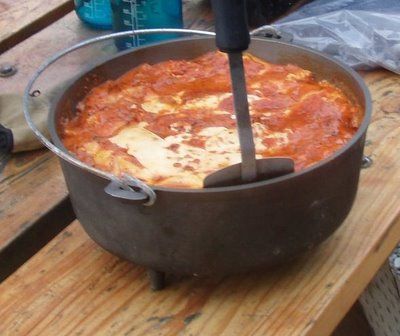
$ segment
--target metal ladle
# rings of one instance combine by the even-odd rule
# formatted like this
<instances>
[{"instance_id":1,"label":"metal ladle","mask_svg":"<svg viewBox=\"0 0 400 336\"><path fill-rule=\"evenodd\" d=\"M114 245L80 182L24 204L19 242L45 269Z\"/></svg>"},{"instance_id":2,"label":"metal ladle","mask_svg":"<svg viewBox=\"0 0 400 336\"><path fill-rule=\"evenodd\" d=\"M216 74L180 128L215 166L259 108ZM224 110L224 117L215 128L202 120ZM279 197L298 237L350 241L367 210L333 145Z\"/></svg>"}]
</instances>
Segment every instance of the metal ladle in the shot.
<instances>
[{"instance_id":1,"label":"metal ladle","mask_svg":"<svg viewBox=\"0 0 400 336\"><path fill-rule=\"evenodd\" d=\"M242 52L248 48L250 41L250 37L247 25L245 0L212 0L212 6L215 18L216 38L216 45L220 51L228 54L230 73L236 118L241 152L241 163L232 165L212 173L205 178L203 183L205 188L235 185L248 183L280 176L290 173L294 171L294 161L290 158L277 158L256 159L255 147L249 111Z\"/></svg>"}]
</instances>

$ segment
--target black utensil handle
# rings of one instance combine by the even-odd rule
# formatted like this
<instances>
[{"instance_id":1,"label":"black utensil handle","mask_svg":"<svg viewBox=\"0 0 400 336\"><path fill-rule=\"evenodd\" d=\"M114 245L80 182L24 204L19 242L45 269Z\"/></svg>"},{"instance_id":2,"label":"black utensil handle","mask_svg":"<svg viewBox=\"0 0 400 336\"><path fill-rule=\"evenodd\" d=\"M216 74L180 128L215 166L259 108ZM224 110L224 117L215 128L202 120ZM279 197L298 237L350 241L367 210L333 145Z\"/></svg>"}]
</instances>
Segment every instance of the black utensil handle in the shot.
<instances>
[{"instance_id":1,"label":"black utensil handle","mask_svg":"<svg viewBox=\"0 0 400 336\"><path fill-rule=\"evenodd\" d=\"M246 5L245 0L212 0L212 7L215 18L216 44L220 51L228 53L239 52L247 49L250 43L250 39L247 22Z\"/></svg>"},{"instance_id":2,"label":"black utensil handle","mask_svg":"<svg viewBox=\"0 0 400 336\"><path fill-rule=\"evenodd\" d=\"M13 135L11 130L5 127L1 124L0 125L0 153L8 153L12 151L14 144Z\"/></svg>"}]
</instances>

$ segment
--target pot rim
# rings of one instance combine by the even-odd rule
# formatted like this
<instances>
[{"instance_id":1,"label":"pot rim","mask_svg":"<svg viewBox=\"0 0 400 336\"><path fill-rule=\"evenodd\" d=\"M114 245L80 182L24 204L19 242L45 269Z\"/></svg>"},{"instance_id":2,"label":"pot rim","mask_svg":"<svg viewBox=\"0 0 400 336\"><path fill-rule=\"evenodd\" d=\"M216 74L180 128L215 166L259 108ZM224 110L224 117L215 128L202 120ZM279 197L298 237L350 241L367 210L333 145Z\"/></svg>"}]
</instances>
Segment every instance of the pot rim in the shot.
<instances>
[{"instance_id":1,"label":"pot rim","mask_svg":"<svg viewBox=\"0 0 400 336\"><path fill-rule=\"evenodd\" d=\"M191 41L195 39L202 40L213 39L214 32L208 32L195 30L177 29L147 29L109 34L86 40L56 54L51 58L40 66L38 70L30 80L25 90L23 108L26 120L35 134L44 145L59 157L72 164L93 173L98 176L110 181L120 181L120 183L126 184L126 180L119 178L114 175L90 166L84 163L73 156L69 152L63 145L54 126L56 114L52 113L59 100L57 99L55 104L52 104L50 113L52 124L50 131L52 140L54 144L47 139L35 126L30 116L29 109L29 100L31 97L31 90L36 80L46 69L49 66L63 56L75 50L87 45L112 38L131 35L134 33L161 33L181 32L193 34L208 35L208 37L192 37L175 39L156 43L121 52L105 60L104 60L80 73L79 78L81 78L96 67L104 63L127 53L133 53L139 50L182 41ZM251 40L258 40L264 43L280 44L316 55L332 63L351 75L363 93L364 106L364 114L362 122L354 135L345 145L328 157L300 171L291 173L286 175L266 180L239 185L210 188L172 188L153 185L142 182L136 178L132 179L138 182L138 186L146 186L155 191L182 193L213 193L235 191L262 187L307 174L321 167L340 156L356 143L355 142L366 132L371 119L372 109L372 103L369 91L364 81L358 73L345 64L327 55L309 48L288 43L264 38L252 37ZM62 91L59 97L60 98L70 86L71 82Z\"/></svg>"}]
</instances>

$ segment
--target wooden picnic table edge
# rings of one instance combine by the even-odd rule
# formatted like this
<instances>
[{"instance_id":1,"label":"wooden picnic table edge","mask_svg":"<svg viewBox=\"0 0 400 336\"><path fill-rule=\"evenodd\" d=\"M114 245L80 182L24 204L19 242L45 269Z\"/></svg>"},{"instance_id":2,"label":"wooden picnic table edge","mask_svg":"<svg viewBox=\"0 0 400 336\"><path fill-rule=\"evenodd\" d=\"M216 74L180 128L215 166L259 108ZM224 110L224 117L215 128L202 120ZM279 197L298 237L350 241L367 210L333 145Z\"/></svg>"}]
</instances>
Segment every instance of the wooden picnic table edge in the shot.
<instances>
[{"instance_id":1,"label":"wooden picnic table edge","mask_svg":"<svg viewBox=\"0 0 400 336\"><path fill-rule=\"evenodd\" d=\"M30 258L39 251L53 239L66 227L72 223L76 218L69 197L65 196L61 201L50 208L38 219L31 222L23 228L17 236L15 236L4 245L0 247L0 283L17 270L20 266L29 261Z\"/></svg>"},{"instance_id":2,"label":"wooden picnic table edge","mask_svg":"<svg viewBox=\"0 0 400 336\"><path fill-rule=\"evenodd\" d=\"M74 4L73 0L69 0L58 7L54 8L40 17L21 28L12 35L9 36L0 42L0 54L1 54L10 49L24 40L35 34L52 23L58 20L68 13L74 9Z\"/></svg>"}]
</instances>

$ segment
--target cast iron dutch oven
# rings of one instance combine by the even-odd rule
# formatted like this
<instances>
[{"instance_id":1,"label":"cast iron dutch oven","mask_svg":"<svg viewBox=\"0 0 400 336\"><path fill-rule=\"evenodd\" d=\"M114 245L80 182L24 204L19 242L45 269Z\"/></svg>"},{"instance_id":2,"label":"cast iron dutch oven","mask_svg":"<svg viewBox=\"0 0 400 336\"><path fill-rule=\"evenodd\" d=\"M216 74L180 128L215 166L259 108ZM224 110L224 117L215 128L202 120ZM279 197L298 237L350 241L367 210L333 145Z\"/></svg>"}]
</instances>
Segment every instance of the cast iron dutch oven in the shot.
<instances>
[{"instance_id":1,"label":"cast iron dutch oven","mask_svg":"<svg viewBox=\"0 0 400 336\"><path fill-rule=\"evenodd\" d=\"M162 272L185 275L207 276L217 274L229 274L263 268L282 263L320 243L332 234L344 220L351 209L357 190L365 137L371 113L371 106L369 94L362 80L353 70L322 54L308 49L276 41L253 38L249 50L253 55L274 63L291 63L312 71L318 79L326 79L341 88L352 100L360 105L364 112L364 119L355 136L342 148L332 156L304 170L268 180L237 186L190 190L151 186L157 197L151 206L145 205L148 194L135 186L130 192L134 199L119 198L118 192L104 192L112 181L61 159L61 164L74 209L80 222L91 238L108 251L135 263L146 266L155 274ZM57 124L61 117L74 115L76 104L95 86L108 79L114 79L130 69L144 62L153 63L174 59L191 59L211 50L215 50L215 39L201 37L165 42L122 53L85 73L66 89L54 105L50 120L51 137L55 145L66 152L57 133Z\"/></svg>"}]
</instances>

